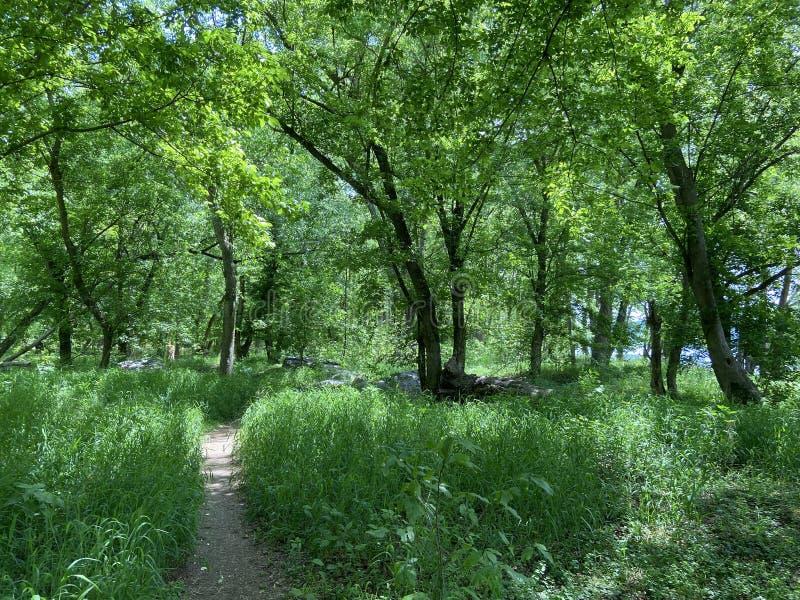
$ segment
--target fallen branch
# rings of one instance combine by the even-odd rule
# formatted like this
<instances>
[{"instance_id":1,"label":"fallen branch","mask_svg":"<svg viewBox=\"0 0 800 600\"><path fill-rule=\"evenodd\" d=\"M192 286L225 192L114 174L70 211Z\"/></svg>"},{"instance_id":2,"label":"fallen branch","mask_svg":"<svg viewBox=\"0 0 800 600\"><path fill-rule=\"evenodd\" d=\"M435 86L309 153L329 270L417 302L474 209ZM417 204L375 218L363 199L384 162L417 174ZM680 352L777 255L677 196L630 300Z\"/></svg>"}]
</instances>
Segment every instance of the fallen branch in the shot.
<instances>
[{"instance_id":1,"label":"fallen branch","mask_svg":"<svg viewBox=\"0 0 800 600\"><path fill-rule=\"evenodd\" d=\"M18 358L22 356L40 344L55 332L55 327L50 327L44 334L34 341L21 349L7 358L2 364L12 363ZM13 365L16 366L21 366L19 365Z\"/></svg>"}]
</instances>

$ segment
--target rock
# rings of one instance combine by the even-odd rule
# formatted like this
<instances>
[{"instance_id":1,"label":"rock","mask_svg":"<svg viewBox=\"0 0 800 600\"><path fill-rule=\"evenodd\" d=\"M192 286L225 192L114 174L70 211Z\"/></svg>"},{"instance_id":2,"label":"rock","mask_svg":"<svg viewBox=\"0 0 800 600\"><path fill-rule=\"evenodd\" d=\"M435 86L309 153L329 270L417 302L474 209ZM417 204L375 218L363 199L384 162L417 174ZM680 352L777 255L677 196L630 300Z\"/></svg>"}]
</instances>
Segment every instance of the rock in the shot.
<instances>
[{"instance_id":1,"label":"rock","mask_svg":"<svg viewBox=\"0 0 800 600\"><path fill-rule=\"evenodd\" d=\"M375 387L387 391L399 391L411 395L417 395L422 393L419 377L417 371L405 371L392 375L385 380L381 380L371 383Z\"/></svg>"},{"instance_id":2,"label":"rock","mask_svg":"<svg viewBox=\"0 0 800 600\"><path fill-rule=\"evenodd\" d=\"M320 366L324 368L333 368L340 367L338 362L326 359L322 361L309 357L291 356L286 356L283 361L282 366L286 368L312 367L316 366Z\"/></svg>"},{"instance_id":3,"label":"rock","mask_svg":"<svg viewBox=\"0 0 800 600\"><path fill-rule=\"evenodd\" d=\"M337 365L333 364L327 366L326 369L331 372L331 376L326 380L321 381L316 384L317 387L334 387L344 385L349 385L361 390L366 387L367 383L365 376L342 368Z\"/></svg>"},{"instance_id":4,"label":"rock","mask_svg":"<svg viewBox=\"0 0 800 600\"><path fill-rule=\"evenodd\" d=\"M153 357L149 358L145 358L136 360L128 360L119 362L117 366L122 369L129 370L161 369L164 365L163 361L158 358Z\"/></svg>"},{"instance_id":5,"label":"rock","mask_svg":"<svg viewBox=\"0 0 800 600\"><path fill-rule=\"evenodd\" d=\"M312 367L317 363L314 359L309 357L287 356L283 361L282 366L286 368L297 368L305 366L308 367Z\"/></svg>"},{"instance_id":6,"label":"rock","mask_svg":"<svg viewBox=\"0 0 800 600\"><path fill-rule=\"evenodd\" d=\"M349 386L350 382L345 380L335 379L328 379L326 380L320 381L314 384L314 387L334 387Z\"/></svg>"}]
</instances>

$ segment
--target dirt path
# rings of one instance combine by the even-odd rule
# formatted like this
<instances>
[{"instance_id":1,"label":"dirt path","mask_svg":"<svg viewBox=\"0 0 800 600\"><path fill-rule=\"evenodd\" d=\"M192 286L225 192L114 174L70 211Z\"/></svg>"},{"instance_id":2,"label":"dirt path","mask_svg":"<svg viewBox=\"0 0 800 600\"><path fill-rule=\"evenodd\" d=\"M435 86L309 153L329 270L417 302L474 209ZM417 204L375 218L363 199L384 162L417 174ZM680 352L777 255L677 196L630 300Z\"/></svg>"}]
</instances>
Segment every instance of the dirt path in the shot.
<instances>
[{"instance_id":1,"label":"dirt path","mask_svg":"<svg viewBox=\"0 0 800 600\"><path fill-rule=\"evenodd\" d=\"M244 505L230 481L234 470L231 452L237 429L225 425L209 433L203 441L206 500L203 506L197 548L195 554L188 562L181 576L185 586L184 598L188 600L248 600L253 599L276 600L285 598L290 588L283 572L283 559L256 543L244 520Z\"/></svg>"}]
</instances>

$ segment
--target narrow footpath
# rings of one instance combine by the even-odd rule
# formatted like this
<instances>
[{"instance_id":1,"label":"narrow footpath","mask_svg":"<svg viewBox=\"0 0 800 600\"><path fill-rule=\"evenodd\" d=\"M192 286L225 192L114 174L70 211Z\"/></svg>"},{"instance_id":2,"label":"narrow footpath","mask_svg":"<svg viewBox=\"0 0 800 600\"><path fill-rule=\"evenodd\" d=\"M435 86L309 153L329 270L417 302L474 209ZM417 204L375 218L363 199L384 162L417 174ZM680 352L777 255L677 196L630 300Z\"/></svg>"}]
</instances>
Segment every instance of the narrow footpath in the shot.
<instances>
[{"instance_id":1,"label":"narrow footpath","mask_svg":"<svg viewBox=\"0 0 800 600\"><path fill-rule=\"evenodd\" d=\"M206 501L201 508L201 519L197 546L194 556L190 558L180 577L184 583L184 599L189 600L280 600L286 597L290 588L283 568L284 562L280 556L257 543L245 522L244 505L235 488L232 479L234 469L232 451L237 428L224 426L209 433L203 442Z\"/></svg>"}]
</instances>

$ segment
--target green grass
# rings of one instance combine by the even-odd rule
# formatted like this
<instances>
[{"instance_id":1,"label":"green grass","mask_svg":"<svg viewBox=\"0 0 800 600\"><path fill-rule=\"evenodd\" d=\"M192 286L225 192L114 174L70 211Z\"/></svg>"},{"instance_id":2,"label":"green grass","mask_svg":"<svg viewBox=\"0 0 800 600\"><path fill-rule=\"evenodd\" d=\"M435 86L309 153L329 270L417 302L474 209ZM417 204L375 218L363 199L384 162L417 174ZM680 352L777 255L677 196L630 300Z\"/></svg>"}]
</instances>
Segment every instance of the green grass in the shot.
<instances>
[{"instance_id":1,"label":"green grass","mask_svg":"<svg viewBox=\"0 0 800 600\"><path fill-rule=\"evenodd\" d=\"M325 371L275 368L256 358L241 362L234 377L223 379L184 360L160 370L135 373L79 369L0 374L0 598L175 598L181 590L167 575L193 549L201 494L199 435L214 424L244 416L238 451L249 509L265 536L286 550L296 568L296 595L308 598L589 598L800 598L800 398L792 385L777 386L763 403L742 408L725 405L707 371L696 369L682 373L680 400L650 396L643 364L627 363L604 372L546 370L537 384L555 388L555 394L537 402L507 397L463 404L440 403L372 390L314 388Z\"/></svg>"},{"instance_id":2,"label":"green grass","mask_svg":"<svg viewBox=\"0 0 800 600\"><path fill-rule=\"evenodd\" d=\"M195 404L149 393L154 375L88 372L3 374L0 384L0 507L0 598L174 598L178 589L164 582L164 570L177 564L193 547L201 489L199 440L203 416Z\"/></svg>"},{"instance_id":3,"label":"green grass","mask_svg":"<svg viewBox=\"0 0 800 600\"><path fill-rule=\"evenodd\" d=\"M218 423L236 419L255 398L273 389L310 384L317 377L307 369L291 370L263 366L260 360L243 361L234 377L222 379L196 361L181 360L161 370L134 372L80 367L67 370L0 372L0 598L46 598L134 599L179 597L180 585L168 582L170 570L180 565L194 545L203 486L200 471L200 439L203 432Z\"/></svg>"},{"instance_id":4,"label":"green grass","mask_svg":"<svg viewBox=\"0 0 800 600\"><path fill-rule=\"evenodd\" d=\"M273 388L246 411L239 451L248 504L268 537L280 543L297 559L303 579L298 596L329 598L459 598L463 597L548 598L800 598L800 429L799 398L743 408L726 407L706 371L689 370L680 382L685 392L681 400L649 396L645 368L634 364L604 374L584 373L577 382L557 384L556 393L537 404L506 397L485 403L442 404L345 389L298 392Z\"/></svg>"},{"instance_id":5,"label":"green grass","mask_svg":"<svg viewBox=\"0 0 800 600\"><path fill-rule=\"evenodd\" d=\"M4 372L0 377L0 598L65 598L129 599L178 597L179 586L165 581L165 575L192 551L203 488L200 472L200 435L214 423L237 417L258 392L261 378L245 369L234 378L222 380L215 374L176 366L160 370L137 372L85 369L45 372Z\"/></svg>"}]
</instances>

